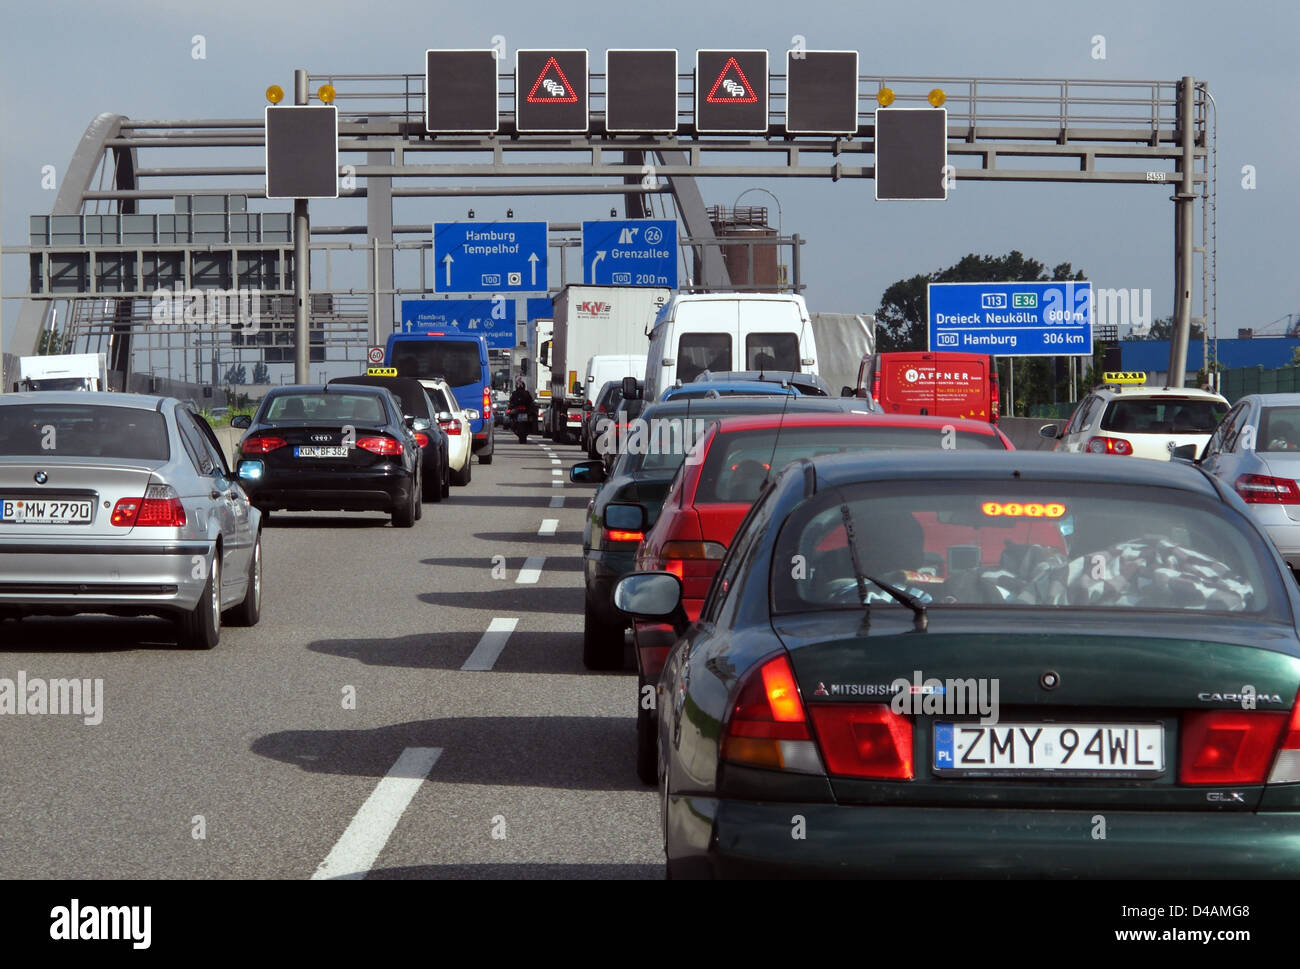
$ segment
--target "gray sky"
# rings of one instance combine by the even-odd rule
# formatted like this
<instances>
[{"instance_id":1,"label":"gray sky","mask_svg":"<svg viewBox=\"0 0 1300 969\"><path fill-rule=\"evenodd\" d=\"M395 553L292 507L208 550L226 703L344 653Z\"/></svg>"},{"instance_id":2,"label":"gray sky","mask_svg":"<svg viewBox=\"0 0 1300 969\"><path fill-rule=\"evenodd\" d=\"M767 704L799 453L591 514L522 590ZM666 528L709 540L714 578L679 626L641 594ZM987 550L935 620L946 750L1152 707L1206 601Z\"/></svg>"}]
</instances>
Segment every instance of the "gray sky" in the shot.
<instances>
[{"instance_id":1,"label":"gray sky","mask_svg":"<svg viewBox=\"0 0 1300 969\"><path fill-rule=\"evenodd\" d=\"M1300 278L1292 245L1300 207L1295 168L1300 152L1300 127L1285 112L1300 102L1300 78L1293 46L1300 33L1300 5L1192 0L1181 4L1102 0L1086 3L935 0L919 4L777 3L767 0L621 2L496 0L477 4L317 0L307 3L225 0L221 4L127 0L54 3L6 6L0 49L0 233L6 244L27 244L27 216L48 213L55 193L41 190L42 165L63 171L89 120L104 111L140 118L257 117L263 112L265 86L276 82L291 92L294 67L321 72L421 72L425 47L489 47L494 34L505 36L510 68L517 47L587 47L598 71L609 47L676 47L685 72L698 48L767 48L778 73L793 35L803 35L812 49L858 49L862 73L947 76L1175 80L1186 73L1207 81L1219 108L1218 311L1221 337L1300 311ZM1001 254L1015 247L1049 265L1069 261L1101 287L1152 289L1155 317L1172 312L1172 208L1169 187L958 182L945 203L875 202L870 180L703 180L705 202L730 205L744 188L763 186L780 197L784 230L805 236L804 270L811 310L874 311L885 288L899 278L948 266L967 253ZM399 210L398 221L452 220L472 204L484 219L513 207L516 217L568 221L604 217L617 199L605 198L436 200ZM361 216L363 202L313 203L313 220L334 223ZM5 257L3 291L21 293L27 270L22 258ZM1242 189L1242 165L1256 166L1257 189ZM191 37L205 37L206 60L191 58ZM1105 36L1106 60L1093 59L1093 36ZM16 316L18 300L4 301L6 325ZM772 205L768 196L754 192L743 203Z\"/></svg>"}]
</instances>

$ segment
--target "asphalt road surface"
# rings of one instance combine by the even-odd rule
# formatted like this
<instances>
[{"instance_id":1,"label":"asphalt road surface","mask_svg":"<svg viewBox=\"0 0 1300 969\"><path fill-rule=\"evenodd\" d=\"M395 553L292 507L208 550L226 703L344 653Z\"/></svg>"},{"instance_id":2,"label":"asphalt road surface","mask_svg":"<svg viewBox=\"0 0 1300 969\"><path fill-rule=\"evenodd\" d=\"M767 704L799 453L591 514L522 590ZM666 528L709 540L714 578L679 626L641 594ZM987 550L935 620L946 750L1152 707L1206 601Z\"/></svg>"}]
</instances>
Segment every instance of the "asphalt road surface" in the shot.
<instances>
[{"instance_id":1,"label":"asphalt road surface","mask_svg":"<svg viewBox=\"0 0 1300 969\"><path fill-rule=\"evenodd\" d=\"M181 651L163 619L35 618L0 623L0 677L103 679L102 723L66 715L0 715L0 878L662 878L657 794L639 783L634 772L635 675L585 672L581 660L581 530L591 489L567 484L567 470L582 454L535 438L523 446L499 436L494 464L475 466L472 483L433 506L412 529L394 529L385 515L282 513L264 530L264 603L261 624L251 629L225 628L214 652Z\"/></svg>"}]
</instances>

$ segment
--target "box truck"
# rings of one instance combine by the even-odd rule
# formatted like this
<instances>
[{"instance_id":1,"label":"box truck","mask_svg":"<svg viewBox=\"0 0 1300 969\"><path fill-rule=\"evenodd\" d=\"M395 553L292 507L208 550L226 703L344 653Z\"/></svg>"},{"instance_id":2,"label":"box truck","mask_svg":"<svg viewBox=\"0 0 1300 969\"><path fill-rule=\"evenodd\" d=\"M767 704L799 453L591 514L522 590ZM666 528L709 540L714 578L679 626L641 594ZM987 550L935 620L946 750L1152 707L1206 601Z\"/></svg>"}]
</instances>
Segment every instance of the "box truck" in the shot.
<instances>
[{"instance_id":1,"label":"box truck","mask_svg":"<svg viewBox=\"0 0 1300 969\"><path fill-rule=\"evenodd\" d=\"M105 353L22 356L19 361L19 380L15 390L27 391L73 390L78 391L107 391L109 388Z\"/></svg>"}]
</instances>

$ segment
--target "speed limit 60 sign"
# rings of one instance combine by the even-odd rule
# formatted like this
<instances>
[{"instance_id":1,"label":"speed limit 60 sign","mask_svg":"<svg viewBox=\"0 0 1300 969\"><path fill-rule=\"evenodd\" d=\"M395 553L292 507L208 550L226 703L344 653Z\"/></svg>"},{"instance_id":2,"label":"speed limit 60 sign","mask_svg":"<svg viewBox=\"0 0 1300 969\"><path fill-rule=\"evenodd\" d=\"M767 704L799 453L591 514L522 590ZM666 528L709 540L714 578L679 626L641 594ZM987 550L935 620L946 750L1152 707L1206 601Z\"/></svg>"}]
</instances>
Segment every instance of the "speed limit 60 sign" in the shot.
<instances>
[{"instance_id":1,"label":"speed limit 60 sign","mask_svg":"<svg viewBox=\"0 0 1300 969\"><path fill-rule=\"evenodd\" d=\"M367 360L369 364L374 365L382 364L384 360L385 347L372 345L368 347L367 356Z\"/></svg>"}]
</instances>

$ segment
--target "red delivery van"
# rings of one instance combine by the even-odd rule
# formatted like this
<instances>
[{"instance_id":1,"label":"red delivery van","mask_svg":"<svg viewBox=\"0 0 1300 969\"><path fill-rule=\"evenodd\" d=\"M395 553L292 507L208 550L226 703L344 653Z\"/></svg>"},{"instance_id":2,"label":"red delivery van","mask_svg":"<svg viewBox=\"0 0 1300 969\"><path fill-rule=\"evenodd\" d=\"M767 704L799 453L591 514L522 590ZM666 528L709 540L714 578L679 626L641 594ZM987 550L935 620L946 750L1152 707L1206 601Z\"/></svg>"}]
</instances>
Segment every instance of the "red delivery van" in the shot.
<instances>
[{"instance_id":1,"label":"red delivery van","mask_svg":"<svg viewBox=\"0 0 1300 969\"><path fill-rule=\"evenodd\" d=\"M857 396L874 398L887 414L913 414L984 420L994 423L998 421L999 387L996 367L992 356L954 352L896 352L865 355L859 369Z\"/></svg>"}]
</instances>

